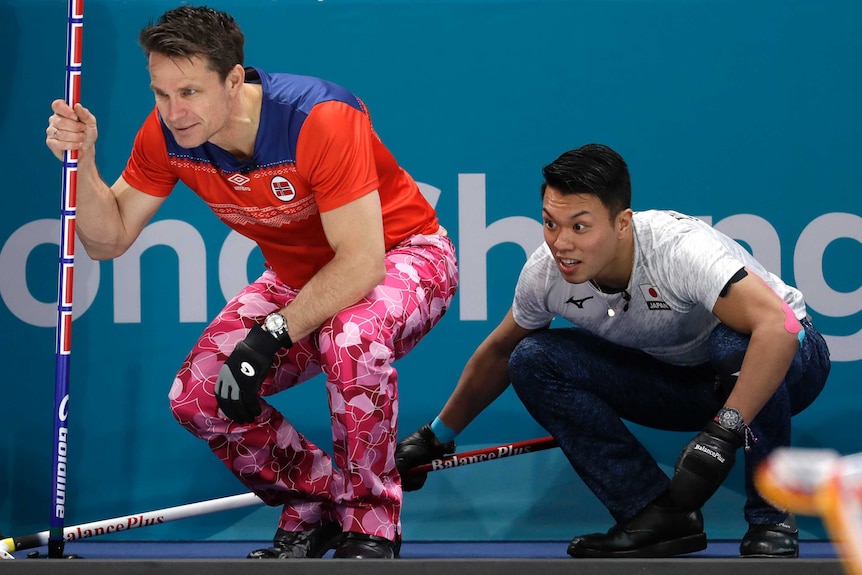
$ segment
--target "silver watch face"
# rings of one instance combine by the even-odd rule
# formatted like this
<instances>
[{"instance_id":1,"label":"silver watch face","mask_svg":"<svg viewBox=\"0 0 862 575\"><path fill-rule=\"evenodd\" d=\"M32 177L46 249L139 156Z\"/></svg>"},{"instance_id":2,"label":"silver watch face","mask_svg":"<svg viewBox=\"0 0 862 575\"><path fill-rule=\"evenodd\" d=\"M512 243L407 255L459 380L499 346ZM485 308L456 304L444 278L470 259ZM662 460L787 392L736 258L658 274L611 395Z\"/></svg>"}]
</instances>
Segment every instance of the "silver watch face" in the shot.
<instances>
[{"instance_id":1,"label":"silver watch face","mask_svg":"<svg viewBox=\"0 0 862 575\"><path fill-rule=\"evenodd\" d=\"M726 429L736 430L742 425L743 421L741 416L737 410L732 408L721 409L719 416L719 424Z\"/></svg>"},{"instance_id":2,"label":"silver watch face","mask_svg":"<svg viewBox=\"0 0 862 575\"><path fill-rule=\"evenodd\" d=\"M286 322L283 316L279 313L276 312L268 315L265 319L264 326L267 331L275 335L278 335L282 333L286 330Z\"/></svg>"}]
</instances>

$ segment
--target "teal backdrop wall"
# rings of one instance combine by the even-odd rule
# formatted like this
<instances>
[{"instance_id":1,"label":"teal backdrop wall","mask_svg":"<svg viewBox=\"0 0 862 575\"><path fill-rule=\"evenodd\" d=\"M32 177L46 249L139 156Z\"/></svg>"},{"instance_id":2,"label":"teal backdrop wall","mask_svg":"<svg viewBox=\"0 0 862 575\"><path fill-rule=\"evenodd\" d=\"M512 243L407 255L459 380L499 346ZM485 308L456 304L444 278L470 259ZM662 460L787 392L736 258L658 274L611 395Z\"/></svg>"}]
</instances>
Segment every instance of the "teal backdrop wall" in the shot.
<instances>
[{"instance_id":1,"label":"teal backdrop wall","mask_svg":"<svg viewBox=\"0 0 862 575\"><path fill-rule=\"evenodd\" d=\"M423 187L458 246L463 282L452 309L430 336L400 366L402 435L431 419L442 406L471 352L507 311L521 264L540 241L540 168L566 150L594 141L611 145L628 160L633 178L635 209L672 208L705 218L744 244L776 272L804 291L816 324L829 339L835 364L827 388L813 406L794 419L793 442L800 446L833 448L844 454L862 451L859 429L862 313L862 120L858 109L862 98L862 4L856 0L447 0L212 0L210 5L233 12L247 33L247 62L274 71L316 75L345 85L368 103L380 136ZM244 492L205 446L176 425L168 410L167 394L177 367L202 328L236 289L260 272L261 256L231 233L186 189L178 189L131 252L116 261L96 263L77 250L71 374L67 526ZM0 530L13 537L47 529L49 518L61 167L43 144L51 100L63 97L66 9L64 0L0 0L5 21L0 46L4 59L0 100L0 297L0 368L3 374L0 429ZM558 449L431 474L424 490L405 494L404 537L411 540L566 540L580 532L605 531L613 521L571 470ZM99 118L99 166L109 182L122 170L134 135L153 103L143 57L136 43L138 29L177 3L158 0L86 0L81 99ZM274 531L279 510L259 506L107 536L134 539L268 539ZM508 391L458 438L463 450L546 435ZM299 429L323 446L331 445L323 380L316 379L273 399ZM739 468L704 509L709 536L739 539L745 529ZM635 429L668 472L691 435ZM802 517L803 538L824 538L819 519Z\"/></svg>"}]
</instances>

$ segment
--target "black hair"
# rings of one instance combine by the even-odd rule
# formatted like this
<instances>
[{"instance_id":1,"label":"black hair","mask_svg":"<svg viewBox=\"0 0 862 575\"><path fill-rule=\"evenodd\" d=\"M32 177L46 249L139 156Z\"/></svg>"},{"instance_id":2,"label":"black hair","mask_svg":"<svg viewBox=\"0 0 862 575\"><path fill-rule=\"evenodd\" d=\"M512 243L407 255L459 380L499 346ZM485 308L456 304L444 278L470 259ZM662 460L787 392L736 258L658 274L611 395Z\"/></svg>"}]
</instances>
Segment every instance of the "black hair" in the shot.
<instances>
[{"instance_id":1,"label":"black hair","mask_svg":"<svg viewBox=\"0 0 862 575\"><path fill-rule=\"evenodd\" d=\"M565 152L552 162L543 168L544 182L541 187L542 198L548 185L564 194L594 194L609 211L612 218L631 206L631 186L628 168L622 157L609 147L601 144L588 144L579 148Z\"/></svg>"}]
</instances>

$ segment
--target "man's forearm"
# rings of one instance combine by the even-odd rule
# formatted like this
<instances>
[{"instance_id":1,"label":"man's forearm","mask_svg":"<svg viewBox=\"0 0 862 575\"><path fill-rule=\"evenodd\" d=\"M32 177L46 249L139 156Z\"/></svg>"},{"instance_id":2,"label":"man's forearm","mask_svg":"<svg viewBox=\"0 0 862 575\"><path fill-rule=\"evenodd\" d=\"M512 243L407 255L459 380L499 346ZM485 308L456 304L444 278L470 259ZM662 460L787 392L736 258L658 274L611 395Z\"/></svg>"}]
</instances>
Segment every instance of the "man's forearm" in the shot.
<instances>
[{"instance_id":1,"label":"man's forearm","mask_svg":"<svg viewBox=\"0 0 862 575\"><path fill-rule=\"evenodd\" d=\"M752 334L736 385L727 400L726 404L737 409L747 423L751 422L772 396L786 375L798 347L795 335L780 332L775 334Z\"/></svg>"},{"instance_id":2,"label":"man's forearm","mask_svg":"<svg viewBox=\"0 0 862 575\"><path fill-rule=\"evenodd\" d=\"M354 304L369 293L385 278L385 269L382 258L371 257L367 258L337 255L329 263L318 271L300 291L296 298L281 312L287 320L290 335L293 341L297 341L311 333L340 311Z\"/></svg>"},{"instance_id":3,"label":"man's forearm","mask_svg":"<svg viewBox=\"0 0 862 575\"><path fill-rule=\"evenodd\" d=\"M91 150L87 157L79 158L77 180L76 231L89 256L96 260L112 259L122 254L129 246L122 240L124 228L117 199L109 186L100 176Z\"/></svg>"},{"instance_id":4,"label":"man's forearm","mask_svg":"<svg viewBox=\"0 0 862 575\"><path fill-rule=\"evenodd\" d=\"M476 360L473 358L467 363L455 389L439 414L440 419L451 429L459 434L471 422L489 405L506 390L509 385L508 370L508 358L497 357L493 359Z\"/></svg>"}]
</instances>

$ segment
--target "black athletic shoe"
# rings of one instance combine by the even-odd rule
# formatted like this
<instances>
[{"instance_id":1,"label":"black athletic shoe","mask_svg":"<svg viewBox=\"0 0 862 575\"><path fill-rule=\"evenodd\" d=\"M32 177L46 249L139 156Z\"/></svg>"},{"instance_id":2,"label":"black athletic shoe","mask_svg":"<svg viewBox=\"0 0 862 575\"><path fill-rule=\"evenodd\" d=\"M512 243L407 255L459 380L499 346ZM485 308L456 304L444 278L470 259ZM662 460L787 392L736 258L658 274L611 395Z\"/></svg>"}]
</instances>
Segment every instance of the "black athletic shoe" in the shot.
<instances>
[{"instance_id":1,"label":"black athletic shoe","mask_svg":"<svg viewBox=\"0 0 862 575\"><path fill-rule=\"evenodd\" d=\"M658 500L649 505L628 521L616 524L605 534L593 534L577 536L570 542L567 552L574 558L648 558L667 557L699 551L707 548L707 539L703 529L703 518L700 511L686 511L670 506L665 506Z\"/></svg>"},{"instance_id":2,"label":"black athletic shoe","mask_svg":"<svg viewBox=\"0 0 862 575\"><path fill-rule=\"evenodd\" d=\"M347 532L333 554L333 558L340 559L391 559L400 557L401 536L394 542L382 537L355 532Z\"/></svg>"},{"instance_id":3,"label":"black athletic shoe","mask_svg":"<svg viewBox=\"0 0 862 575\"><path fill-rule=\"evenodd\" d=\"M740 545L740 556L754 558L799 558L798 531L794 516L790 514L785 521L777 524L758 525L751 524Z\"/></svg>"},{"instance_id":4,"label":"black athletic shoe","mask_svg":"<svg viewBox=\"0 0 862 575\"><path fill-rule=\"evenodd\" d=\"M331 549L336 548L342 537L342 531L340 525L336 522L330 522L309 530L296 532L290 532L279 528L274 538L272 547L255 550L248 554L248 558L255 559L321 558Z\"/></svg>"}]
</instances>

